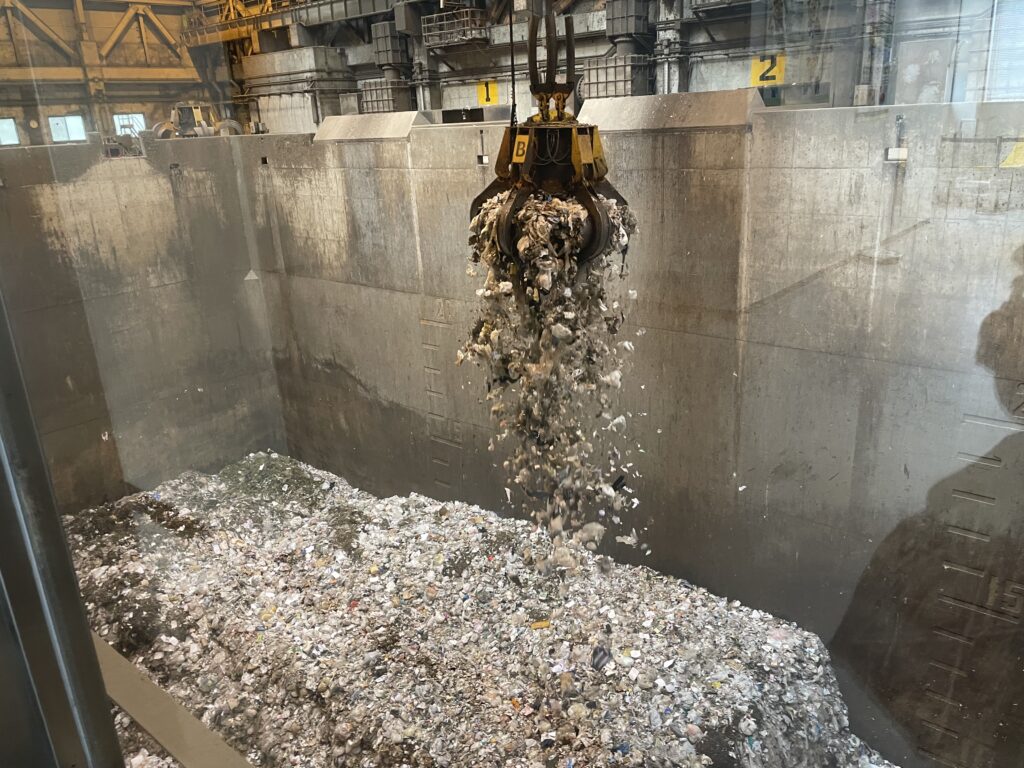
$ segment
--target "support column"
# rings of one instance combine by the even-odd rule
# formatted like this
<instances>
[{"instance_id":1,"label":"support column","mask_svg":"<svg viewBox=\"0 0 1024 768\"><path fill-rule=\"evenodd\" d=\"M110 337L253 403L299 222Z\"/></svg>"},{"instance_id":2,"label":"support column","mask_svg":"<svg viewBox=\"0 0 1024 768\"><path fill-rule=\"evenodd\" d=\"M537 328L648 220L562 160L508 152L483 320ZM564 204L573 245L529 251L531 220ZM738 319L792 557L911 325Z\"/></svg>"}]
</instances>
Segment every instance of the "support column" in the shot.
<instances>
[{"instance_id":1,"label":"support column","mask_svg":"<svg viewBox=\"0 0 1024 768\"><path fill-rule=\"evenodd\" d=\"M867 0L864 10L863 38L859 82L855 87L854 106L866 106L884 103L888 82L888 62L891 52L893 29L893 0Z\"/></svg>"},{"instance_id":2,"label":"support column","mask_svg":"<svg viewBox=\"0 0 1024 768\"><path fill-rule=\"evenodd\" d=\"M375 60L383 75L383 81L379 87L384 92L380 100L383 108L375 111L408 111L414 108L411 87L408 77L410 62L406 36L399 33L395 21L386 21L373 24L371 29L374 47Z\"/></svg>"},{"instance_id":3,"label":"support column","mask_svg":"<svg viewBox=\"0 0 1024 768\"><path fill-rule=\"evenodd\" d=\"M588 97L647 95L651 93L651 57L647 54L651 47L648 13L649 9L648 0L609 0L606 12L606 35L616 48L613 56L588 62L587 69L590 84L585 80L585 90Z\"/></svg>"}]
</instances>

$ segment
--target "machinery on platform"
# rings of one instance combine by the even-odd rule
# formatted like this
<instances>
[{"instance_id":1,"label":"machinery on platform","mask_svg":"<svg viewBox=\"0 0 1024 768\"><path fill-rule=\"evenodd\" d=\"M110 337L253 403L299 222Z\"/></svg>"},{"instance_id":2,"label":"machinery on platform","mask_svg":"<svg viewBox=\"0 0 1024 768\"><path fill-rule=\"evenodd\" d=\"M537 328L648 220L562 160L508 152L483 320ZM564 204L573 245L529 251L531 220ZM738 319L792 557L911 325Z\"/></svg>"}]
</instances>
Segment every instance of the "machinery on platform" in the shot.
<instances>
[{"instance_id":1,"label":"machinery on platform","mask_svg":"<svg viewBox=\"0 0 1024 768\"><path fill-rule=\"evenodd\" d=\"M509 192L501 211L498 223L498 243L502 253L516 257L516 214L531 195L540 192L564 199L575 199L587 210L589 227L579 261L584 263L610 247L611 227L607 210L597 201L597 195L617 199L620 204L627 203L605 178L608 170L597 126L580 123L565 107L576 86L573 23L571 15L565 15L567 77L565 82L557 82L558 45L554 12L549 8L545 16L546 64L543 83L538 69L537 50L540 16L532 15L529 22L528 54L531 92L540 110L522 123L517 124L513 105L512 124L506 128L496 160L496 179L471 202L470 216L475 218L485 201L502 192ZM514 57L512 89L514 99Z\"/></svg>"},{"instance_id":2,"label":"machinery on platform","mask_svg":"<svg viewBox=\"0 0 1024 768\"><path fill-rule=\"evenodd\" d=\"M230 119L220 120L217 111L210 103L179 102L174 105L169 120L158 123L153 127L153 134L160 139L184 137L239 135L243 132L240 122Z\"/></svg>"}]
</instances>

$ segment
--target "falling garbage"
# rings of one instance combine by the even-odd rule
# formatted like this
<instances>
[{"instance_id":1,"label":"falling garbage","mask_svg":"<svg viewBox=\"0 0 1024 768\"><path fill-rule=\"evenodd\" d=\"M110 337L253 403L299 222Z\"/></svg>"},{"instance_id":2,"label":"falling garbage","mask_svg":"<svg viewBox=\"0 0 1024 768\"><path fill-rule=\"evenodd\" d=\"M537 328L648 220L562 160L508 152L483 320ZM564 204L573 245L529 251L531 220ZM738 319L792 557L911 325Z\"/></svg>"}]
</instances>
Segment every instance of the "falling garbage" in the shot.
<instances>
[{"instance_id":1,"label":"falling garbage","mask_svg":"<svg viewBox=\"0 0 1024 768\"><path fill-rule=\"evenodd\" d=\"M818 637L782 620L643 567L612 563L565 537L561 543L578 565L557 575L538 572L532 562L552 556L552 537L526 520L503 518L474 506L414 496L379 499L348 485L344 480L282 456L255 453L213 475L188 472L158 488L64 518L90 623L104 638L256 766L462 768L485 766L740 766L744 768L886 768L890 766L851 733L827 652ZM138 766L166 766L139 752Z\"/></svg>"},{"instance_id":2,"label":"falling garbage","mask_svg":"<svg viewBox=\"0 0 1024 768\"><path fill-rule=\"evenodd\" d=\"M518 235L515 255L503 252L498 243L498 225L509 191L486 200L471 224L471 273L479 265L486 269L480 317L458 355L458 362L474 360L487 371L487 397L497 429L492 451L504 440L511 444L504 465L511 482L522 490L524 510L547 528L558 543L579 531L593 549L600 539L592 528L584 533L585 513L606 508L617 513L629 506L629 489L624 483L612 484L612 479L632 472L621 467L625 453L610 438L625 426L625 415L614 411L628 347L616 340L625 318L623 302L610 296L609 285L623 276L626 251L637 222L629 209L599 196L612 226L609 249L582 263L579 258L586 241L588 211L576 199L562 199L539 192L529 196L515 215ZM571 564L570 558L556 546L554 559L541 564Z\"/></svg>"}]
</instances>

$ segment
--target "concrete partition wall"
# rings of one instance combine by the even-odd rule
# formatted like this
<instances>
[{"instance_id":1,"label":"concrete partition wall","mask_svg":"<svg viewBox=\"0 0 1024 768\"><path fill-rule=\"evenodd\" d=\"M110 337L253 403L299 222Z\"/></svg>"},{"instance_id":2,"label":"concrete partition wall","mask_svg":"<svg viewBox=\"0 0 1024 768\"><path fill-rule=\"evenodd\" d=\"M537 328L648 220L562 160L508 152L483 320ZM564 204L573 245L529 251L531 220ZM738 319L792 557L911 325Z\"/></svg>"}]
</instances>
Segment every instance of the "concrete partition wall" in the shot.
<instances>
[{"instance_id":1,"label":"concrete partition wall","mask_svg":"<svg viewBox=\"0 0 1024 768\"><path fill-rule=\"evenodd\" d=\"M751 111L760 103L755 91L589 102L581 118L600 125L613 181L638 216L639 230L631 245L629 282L639 295L630 310L626 332L635 338L634 367L623 387L622 408L635 414L629 428L646 452L637 458L644 477L635 484L642 503L630 521L654 547L645 563L729 594L736 594L742 568L730 549L736 518L736 457L739 354L737 304L740 288L740 256L744 241L745 164ZM638 561L637 551L619 547L617 557Z\"/></svg>"},{"instance_id":2,"label":"concrete partition wall","mask_svg":"<svg viewBox=\"0 0 1024 768\"><path fill-rule=\"evenodd\" d=\"M924 749L951 764L1002 766L1019 746L1019 628L1024 617L1020 435L1024 433L1024 307L1021 302L1024 147L1017 146L1017 104L765 112L750 91L589 102L582 117L601 125L613 181L639 217L628 280L639 294L626 327L637 348L621 400L641 453L640 507L629 521L654 547L650 558L615 544L608 550L800 622L831 643L857 727L905 765L918 764ZM501 126L427 126L398 115L392 120L336 117L323 136L268 136L149 142L145 159L102 160L92 147L0 150L2 222L11 245L0 257L0 283L19 330L21 350L60 496L68 508L118 493L121 481L146 488L187 468L215 469L254 447L281 449L378 494L420 492L506 511L505 481L486 445L491 434L480 371L454 365L456 351L475 318L479 279L466 276L468 203L493 177L476 154L496 152ZM886 148L903 144L907 162L885 163Z\"/></svg>"},{"instance_id":3,"label":"concrete partition wall","mask_svg":"<svg viewBox=\"0 0 1024 768\"><path fill-rule=\"evenodd\" d=\"M461 398L452 393L471 372L453 370L457 335L469 320L473 289L464 276L466 213L473 188L485 182L490 169L476 167L479 129L446 129L410 136L407 124L394 138L309 142L308 137L263 137L244 144L240 168L251 195L263 269L261 274L273 328L273 349L290 454L339 473L357 485L382 494L418 491L442 498L467 498L497 506L501 483L488 478L492 460L487 452L486 412L477 402L478 387L466 388ZM461 148L459 160L444 154L444 147ZM452 274L463 277L457 288L445 287Z\"/></svg>"},{"instance_id":4,"label":"concrete partition wall","mask_svg":"<svg viewBox=\"0 0 1024 768\"><path fill-rule=\"evenodd\" d=\"M602 125L614 181L641 221L630 256L637 299L626 333L642 330L621 406L638 415L630 426L645 450L635 524L655 547L647 563L801 622L832 644L857 728L905 765L929 764L926 753L967 766L1004 764L1019 746L1013 709L1016 631L993 632L984 622L1020 624L1022 478L1016 443L1022 359L1020 208L1022 171L1014 167L1016 105L764 113L748 93L591 103L582 117ZM466 208L490 172L475 165L478 128L412 128L407 141L344 143L334 149L347 195L371 201L364 214L411 212L375 239L345 235L347 267L286 276L291 350L282 357L305 392L293 398L307 413L289 431L291 451L380 492L418 491L503 508L504 481L485 448L489 432L478 373L453 367L454 353L474 315L476 282L464 276ZM387 175L351 187L372 155ZM886 148L904 144L910 154L906 164L884 162ZM289 189L278 206L304 199ZM496 146L498 131L488 130L484 146ZM636 551L618 548L618 557L637 560ZM395 272L376 265L381 252Z\"/></svg>"},{"instance_id":5,"label":"concrete partition wall","mask_svg":"<svg viewBox=\"0 0 1024 768\"><path fill-rule=\"evenodd\" d=\"M0 152L0 212L3 230L0 257L0 286L19 341L18 346L60 506L67 511L118 496L126 490L150 487L189 468L216 469L249 449L285 446L264 298L249 261L246 233L250 212L242 213L231 147L225 139L204 145L154 144L147 158L104 159L97 145L11 149Z\"/></svg>"},{"instance_id":6,"label":"concrete partition wall","mask_svg":"<svg viewBox=\"0 0 1024 768\"><path fill-rule=\"evenodd\" d=\"M727 550L738 564L745 598L799 617L830 641L856 729L902 765L1010 766L1023 753L1021 623L1024 613L1024 481L1021 437L1024 432L1024 171L1019 153L1021 104L983 104L762 113L752 118L746 209L747 232L741 262L736 521ZM885 163L885 149L903 144L909 153L906 163Z\"/></svg>"}]
</instances>

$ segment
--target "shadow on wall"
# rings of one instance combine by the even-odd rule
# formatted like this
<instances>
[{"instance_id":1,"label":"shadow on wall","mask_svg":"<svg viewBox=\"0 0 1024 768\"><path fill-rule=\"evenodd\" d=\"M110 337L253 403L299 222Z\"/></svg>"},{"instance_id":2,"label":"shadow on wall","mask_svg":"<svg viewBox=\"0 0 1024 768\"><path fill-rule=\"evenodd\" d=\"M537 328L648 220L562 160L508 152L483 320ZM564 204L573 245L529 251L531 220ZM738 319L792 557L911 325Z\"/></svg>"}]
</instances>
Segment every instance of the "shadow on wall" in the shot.
<instances>
[{"instance_id":1,"label":"shadow on wall","mask_svg":"<svg viewBox=\"0 0 1024 768\"><path fill-rule=\"evenodd\" d=\"M901 522L876 551L859 582L851 604L832 643L834 661L850 705L854 730L905 768L942 765L957 768L1006 768L1020 766L1024 747L1024 516L1020 513L1024 491L1024 384L1012 379L1024 340L1024 273L1018 273L1006 302L986 317L980 330L975 360L992 374L1005 417L995 418L964 414L957 455L965 467L932 486L928 494L925 510ZM1014 253L1018 268L1024 268L1024 246ZM1010 435L988 448L1000 435Z\"/></svg>"}]
</instances>

